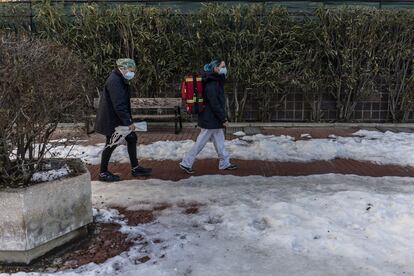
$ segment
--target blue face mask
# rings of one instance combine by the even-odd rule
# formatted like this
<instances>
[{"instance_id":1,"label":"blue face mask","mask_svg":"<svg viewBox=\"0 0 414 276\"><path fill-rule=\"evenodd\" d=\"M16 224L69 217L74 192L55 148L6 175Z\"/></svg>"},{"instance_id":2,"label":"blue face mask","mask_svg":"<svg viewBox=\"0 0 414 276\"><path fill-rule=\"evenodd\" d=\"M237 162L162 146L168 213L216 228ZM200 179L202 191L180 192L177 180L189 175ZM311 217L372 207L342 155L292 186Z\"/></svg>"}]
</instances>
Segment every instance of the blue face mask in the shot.
<instances>
[{"instance_id":1,"label":"blue face mask","mask_svg":"<svg viewBox=\"0 0 414 276\"><path fill-rule=\"evenodd\" d=\"M128 72L124 74L124 78L127 80L132 80L130 79L134 78L135 74L134 72L128 71Z\"/></svg>"},{"instance_id":2,"label":"blue face mask","mask_svg":"<svg viewBox=\"0 0 414 276\"><path fill-rule=\"evenodd\" d=\"M221 68L220 67L219 74L221 74L227 76L227 68L225 67Z\"/></svg>"}]
</instances>

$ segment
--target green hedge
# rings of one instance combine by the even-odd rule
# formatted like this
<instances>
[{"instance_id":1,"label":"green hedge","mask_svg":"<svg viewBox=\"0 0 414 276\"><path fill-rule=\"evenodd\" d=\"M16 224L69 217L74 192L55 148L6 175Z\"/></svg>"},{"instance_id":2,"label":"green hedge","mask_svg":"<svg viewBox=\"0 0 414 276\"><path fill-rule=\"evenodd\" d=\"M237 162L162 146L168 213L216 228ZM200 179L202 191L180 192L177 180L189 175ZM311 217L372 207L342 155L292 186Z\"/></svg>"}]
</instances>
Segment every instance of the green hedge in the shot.
<instances>
[{"instance_id":1,"label":"green hedge","mask_svg":"<svg viewBox=\"0 0 414 276\"><path fill-rule=\"evenodd\" d=\"M276 107L271 100L277 94L286 96L293 91L300 91L313 111L310 120L317 121L324 120L321 104L326 97L336 100L339 121L349 121L357 103L383 93L388 94L390 121L405 121L413 107L413 67L414 13L410 11L341 8L337 9L319 9L311 16L303 17L291 16L284 8L265 9L263 5L243 5L237 6L207 5L195 13L181 14L172 10L142 7L133 5L80 5L73 9L72 16L67 16L64 6L54 5L45 2L35 6L36 35L62 44L72 49L94 68L92 73L101 86L113 66L115 58L127 56L138 60L138 73L133 82L134 90L141 96L179 96L177 84L185 73L199 70L212 56L220 56L227 61L229 69L229 83L227 90L231 95L228 103L230 116L235 120L242 120L244 109L252 90L263 120L269 120Z\"/></svg>"}]
</instances>

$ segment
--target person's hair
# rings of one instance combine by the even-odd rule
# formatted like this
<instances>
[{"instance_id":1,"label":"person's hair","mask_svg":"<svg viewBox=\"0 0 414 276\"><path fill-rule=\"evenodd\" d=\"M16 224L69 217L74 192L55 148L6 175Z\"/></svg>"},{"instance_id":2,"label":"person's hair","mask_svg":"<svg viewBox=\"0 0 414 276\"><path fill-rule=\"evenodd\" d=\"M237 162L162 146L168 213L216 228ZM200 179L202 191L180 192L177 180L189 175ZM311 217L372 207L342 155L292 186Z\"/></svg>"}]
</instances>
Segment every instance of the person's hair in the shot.
<instances>
[{"instance_id":1,"label":"person's hair","mask_svg":"<svg viewBox=\"0 0 414 276\"><path fill-rule=\"evenodd\" d=\"M207 72L212 72L216 67L220 66L220 64L224 61L220 58L216 58L218 57L214 58L213 58L210 63L209 63L205 65L204 66L204 71Z\"/></svg>"},{"instance_id":2,"label":"person's hair","mask_svg":"<svg viewBox=\"0 0 414 276\"><path fill-rule=\"evenodd\" d=\"M121 58L116 60L116 66L120 69L131 69L129 68L135 69L136 67L135 61L133 59L127 58Z\"/></svg>"}]
</instances>

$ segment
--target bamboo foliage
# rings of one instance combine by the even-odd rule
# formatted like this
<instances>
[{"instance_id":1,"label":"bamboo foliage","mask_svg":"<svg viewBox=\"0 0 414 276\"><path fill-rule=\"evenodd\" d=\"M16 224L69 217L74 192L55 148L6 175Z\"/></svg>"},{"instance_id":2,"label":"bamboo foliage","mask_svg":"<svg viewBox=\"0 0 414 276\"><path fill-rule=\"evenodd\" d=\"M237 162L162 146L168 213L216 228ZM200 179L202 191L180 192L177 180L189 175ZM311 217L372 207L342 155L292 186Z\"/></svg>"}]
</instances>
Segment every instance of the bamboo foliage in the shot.
<instances>
[{"instance_id":1,"label":"bamboo foliage","mask_svg":"<svg viewBox=\"0 0 414 276\"><path fill-rule=\"evenodd\" d=\"M310 105L311 111L310 120L316 122L320 121L323 117L323 113L321 105L327 87L329 86L327 80L327 75L325 64L327 63L323 48L319 47L318 43L321 39L321 35L320 24L314 20L305 19L302 23L302 27L303 35L298 35L298 47L296 50L291 72L292 76L291 79L292 85L302 92L305 100Z\"/></svg>"},{"instance_id":2,"label":"bamboo foliage","mask_svg":"<svg viewBox=\"0 0 414 276\"><path fill-rule=\"evenodd\" d=\"M378 60L382 85L381 90L387 93L388 97L388 107L390 116L392 121L396 122L407 119L408 111L413 106L414 94L407 91L413 91L414 85L413 64L414 56L414 49L408 45L414 45L414 20L410 14L404 11L387 12L385 17L382 16L378 18L379 22L377 25L381 48L379 50Z\"/></svg>"},{"instance_id":3,"label":"bamboo foliage","mask_svg":"<svg viewBox=\"0 0 414 276\"><path fill-rule=\"evenodd\" d=\"M328 89L337 101L338 117L339 121L348 121L350 118L358 101L366 99L374 92L375 86L374 80L378 74L378 65L376 61L378 46L378 39L375 24L369 24L374 20L378 12L373 10L363 9L350 10L346 9L335 10L337 11L325 10L319 10L317 14L321 24L322 36L320 42L320 48L322 48L327 60L329 84Z\"/></svg>"},{"instance_id":4,"label":"bamboo foliage","mask_svg":"<svg viewBox=\"0 0 414 276\"><path fill-rule=\"evenodd\" d=\"M200 71L204 63L209 62L212 57L222 57L227 63L229 71L227 89L228 95L228 115L235 121L243 120L246 109L254 99L260 112L259 119L269 121L274 113L279 110L292 92L301 93L311 111L309 120L316 121L324 120L322 104L327 98L336 100L337 121L350 121L358 102L387 95L390 121L405 121L413 109L414 94L413 85L413 11L403 11L343 8L337 9L319 9L312 16L293 17L283 8L266 8L261 4L236 5L208 4L195 12L184 14L174 10L144 7L139 5L79 4L73 9L45 0L35 5L35 15L36 35L59 43L73 50L90 67L99 91L118 57L133 57L138 63L137 74L131 85L137 96L150 97L179 96L179 83L185 74ZM90 94L96 97L96 89Z\"/></svg>"}]
</instances>

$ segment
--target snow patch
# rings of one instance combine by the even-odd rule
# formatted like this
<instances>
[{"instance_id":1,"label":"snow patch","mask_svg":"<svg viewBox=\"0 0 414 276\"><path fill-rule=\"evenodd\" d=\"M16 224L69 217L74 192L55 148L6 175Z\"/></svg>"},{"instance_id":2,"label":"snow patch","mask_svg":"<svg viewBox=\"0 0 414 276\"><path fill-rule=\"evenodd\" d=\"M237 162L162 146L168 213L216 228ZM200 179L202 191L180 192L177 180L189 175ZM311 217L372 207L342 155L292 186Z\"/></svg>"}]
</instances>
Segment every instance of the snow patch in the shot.
<instances>
[{"instance_id":1,"label":"snow patch","mask_svg":"<svg viewBox=\"0 0 414 276\"><path fill-rule=\"evenodd\" d=\"M238 136L246 136L246 133L242 131L238 131L238 132L233 133L233 135Z\"/></svg>"},{"instance_id":2,"label":"snow patch","mask_svg":"<svg viewBox=\"0 0 414 276\"><path fill-rule=\"evenodd\" d=\"M307 134L301 134L300 138L301 137L303 139L312 139L312 136L310 134L306 133Z\"/></svg>"},{"instance_id":3,"label":"snow patch","mask_svg":"<svg viewBox=\"0 0 414 276\"><path fill-rule=\"evenodd\" d=\"M71 171L67 164L63 166L63 167L59 169L55 169L46 171L42 171L34 173L31 179L34 182L43 182L52 181L68 175L72 172Z\"/></svg>"},{"instance_id":4,"label":"snow patch","mask_svg":"<svg viewBox=\"0 0 414 276\"><path fill-rule=\"evenodd\" d=\"M309 162L315 160L332 160L338 158L359 160L375 162L381 164L392 164L404 166L414 166L414 133L397 133L360 130L354 134L355 137L331 137L327 139L296 140L289 136L261 135L245 136L226 142L226 148L233 158L247 160L292 161ZM192 140L182 141L160 141L147 145L138 145L138 155L141 159L164 160L181 160L194 144ZM64 157L69 154L69 157L78 157L90 164L100 164L100 156L105 144L87 146L77 145L72 147L59 146L50 150L57 157ZM113 153L111 160L123 163L128 163L127 146L119 146ZM199 159L218 158L212 143L208 143L198 157Z\"/></svg>"},{"instance_id":5,"label":"snow patch","mask_svg":"<svg viewBox=\"0 0 414 276\"><path fill-rule=\"evenodd\" d=\"M237 275L275 275L275 270L280 275L413 275L414 235L414 178L386 177L378 178L330 174L298 177L258 177L212 176L194 177L176 182L152 179L127 181L112 183L92 182L94 208L99 208L94 211L97 221L118 223L122 225L121 231L132 238L142 235L148 243L134 245L130 250L99 265L91 264L73 270L56 273L60 275L212 275L228 276ZM120 221L119 213L110 206L123 206L131 210L138 210L144 206L158 206L165 202L171 207L159 211L155 222L136 226L129 226ZM184 214L186 203L200 203L199 213ZM147 255L151 259L143 264L135 260ZM23 272L15 275L28 275Z\"/></svg>"}]
</instances>

